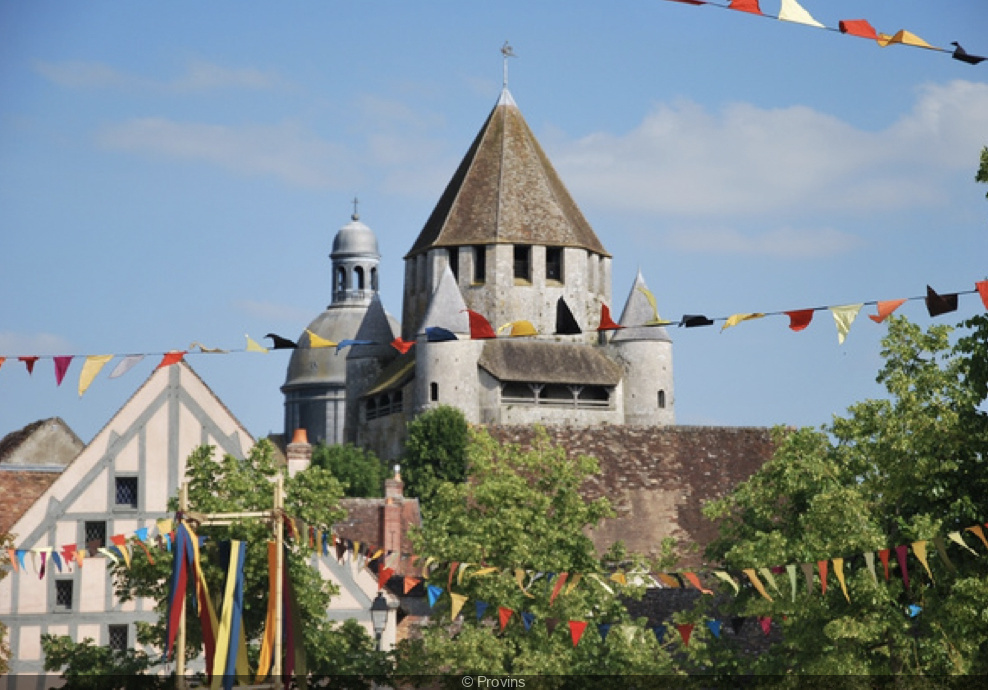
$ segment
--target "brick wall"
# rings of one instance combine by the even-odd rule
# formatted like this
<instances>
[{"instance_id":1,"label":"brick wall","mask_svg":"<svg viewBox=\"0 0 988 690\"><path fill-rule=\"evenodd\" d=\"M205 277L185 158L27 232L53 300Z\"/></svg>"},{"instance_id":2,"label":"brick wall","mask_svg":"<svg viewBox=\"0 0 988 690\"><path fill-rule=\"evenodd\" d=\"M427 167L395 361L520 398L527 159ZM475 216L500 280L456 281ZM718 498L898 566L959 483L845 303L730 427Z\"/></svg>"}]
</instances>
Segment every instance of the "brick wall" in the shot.
<instances>
[{"instance_id":1,"label":"brick wall","mask_svg":"<svg viewBox=\"0 0 988 690\"><path fill-rule=\"evenodd\" d=\"M773 447L769 428L672 426L660 427L599 426L587 428L553 427L546 429L552 442L565 447L570 454L595 456L600 463L601 474L585 483L584 492L588 498L608 497L617 515L607 520L591 535L600 553L620 538L630 550L650 555L658 554L664 537L675 537L683 557L681 565L697 566L702 562L702 548L716 536L716 525L705 519L700 512L704 501L721 497L750 476L772 456ZM487 426L487 430L497 441L528 446L533 436L533 428L524 426ZM692 543L700 547L695 553L687 551Z\"/></svg>"}]
</instances>

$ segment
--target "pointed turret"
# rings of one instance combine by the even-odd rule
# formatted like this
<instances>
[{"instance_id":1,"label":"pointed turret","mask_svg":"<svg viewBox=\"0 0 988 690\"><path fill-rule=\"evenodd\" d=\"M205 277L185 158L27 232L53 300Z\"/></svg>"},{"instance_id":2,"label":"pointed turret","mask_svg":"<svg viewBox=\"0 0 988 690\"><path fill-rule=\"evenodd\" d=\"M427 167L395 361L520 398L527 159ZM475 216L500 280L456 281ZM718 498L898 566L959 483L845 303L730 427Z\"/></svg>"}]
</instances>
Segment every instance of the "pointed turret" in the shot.
<instances>
[{"instance_id":1,"label":"pointed turret","mask_svg":"<svg viewBox=\"0 0 988 690\"><path fill-rule=\"evenodd\" d=\"M420 333L427 327L437 327L445 329L457 334L469 335L470 331L468 314L466 312L467 308L450 268L446 266L439 283L434 293L418 331Z\"/></svg>"}]
</instances>

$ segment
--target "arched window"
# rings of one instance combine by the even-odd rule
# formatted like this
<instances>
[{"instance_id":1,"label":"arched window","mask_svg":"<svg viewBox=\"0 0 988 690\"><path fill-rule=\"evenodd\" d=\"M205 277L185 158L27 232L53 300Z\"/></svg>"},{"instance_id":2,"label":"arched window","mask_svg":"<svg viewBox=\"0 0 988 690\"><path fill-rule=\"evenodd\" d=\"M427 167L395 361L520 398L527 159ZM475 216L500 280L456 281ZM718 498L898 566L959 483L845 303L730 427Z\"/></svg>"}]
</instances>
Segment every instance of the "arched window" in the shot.
<instances>
[{"instance_id":1,"label":"arched window","mask_svg":"<svg viewBox=\"0 0 988 690\"><path fill-rule=\"evenodd\" d=\"M658 390L658 407L663 410L666 406L666 395L664 390Z\"/></svg>"},{"instance_id":2,"label":"arched window","mask_svg":"<svg viewBox=\"0 0 988 690\"><path fill-rule=\"evenodd\" d=\"M363 290L365 286L364 283L364 270L362 266L358 266L354 268L356 283L356 289Z\"/></svg>"},{"instance_id":3,"label":"arched window","mask_svg":"<svg viewBox=\"0 0 988 690\"><path fill-rule=\"evenodd\" d=\"M337 268L336 279L335 292L344 292L347 288L347 284L346 269L342 266Z\"/></svg>"},{"instance_id":4,"label":"arched window","mask_svg":"<svg viewBox=\"0 0 988 690\"><path fill-rule=\"evenodd\" d=\"M375 291L379 290L378 285L378 276L377 267L372 267L371 270L371 289Z\"/></svg>"}]
</instances>

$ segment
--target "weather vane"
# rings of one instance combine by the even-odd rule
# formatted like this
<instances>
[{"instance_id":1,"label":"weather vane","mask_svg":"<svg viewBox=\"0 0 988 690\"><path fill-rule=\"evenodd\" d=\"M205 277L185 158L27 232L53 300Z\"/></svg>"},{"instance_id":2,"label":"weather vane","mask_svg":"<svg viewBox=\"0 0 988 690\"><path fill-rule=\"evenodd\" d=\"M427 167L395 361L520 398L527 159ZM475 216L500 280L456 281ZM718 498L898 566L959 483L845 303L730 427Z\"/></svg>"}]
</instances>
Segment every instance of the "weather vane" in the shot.
<instances>
[{"instance_id":1,"label":"weather vane","mask_svg":"<svg viewBox=\"0 0 988 690\"><path fill-rule=\"evenodd\" d=\"M502 44L501 51L503 58L503 87L507 89L508 77L508 66L507 68L508 58L517 57L514 52L512 47L507 40Z\"/></svg>"}]
</instances>

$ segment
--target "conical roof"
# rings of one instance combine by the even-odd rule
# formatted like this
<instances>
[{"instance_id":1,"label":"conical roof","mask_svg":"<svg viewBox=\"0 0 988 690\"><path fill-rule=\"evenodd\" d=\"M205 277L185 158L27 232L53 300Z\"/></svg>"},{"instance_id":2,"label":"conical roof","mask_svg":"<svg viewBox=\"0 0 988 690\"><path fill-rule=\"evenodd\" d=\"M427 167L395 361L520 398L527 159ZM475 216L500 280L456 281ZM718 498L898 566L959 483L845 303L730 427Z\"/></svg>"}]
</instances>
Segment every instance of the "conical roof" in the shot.
<instances>
[{"instance_id":1,"label":"conical roof","mask_svg":"<svg viewBox=\"0 0 988 690\"><path fill-rule=\"evenodd\" d=\"M612 343L636 341L671 341L665 327L657 324L664 323L659 315L654 296L648 289L640 270L639 270L620 318L619 322L624 328L615 332L611 340Z\"/></svg>"},{"instance_id":2,"label":"conical roof","mask_svg":"<svg viewBox=\"0 0 988 690\"><path fill-rule=\"evenodd\" d=\"M422 323L418 329L420 333L427 327L440 327L455 333L466 334L470 333L469 318L466 312L467 307L448 264L431 299Z\"/></svg>"},{"instance_id":3,"label":"conical roof","mask_svg":"<svg viewBox=\"0 0 988 690\"><path fill-rule=\"evenodd\" d=\"M509 92L505 88L405 259L435 247L493 244L512 244L578 247L603 255L608 254L566 189L520 112Z\"/></svg>"}]
</instances>

